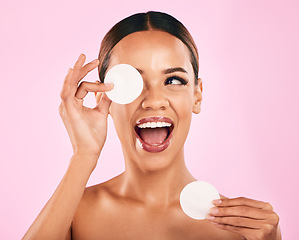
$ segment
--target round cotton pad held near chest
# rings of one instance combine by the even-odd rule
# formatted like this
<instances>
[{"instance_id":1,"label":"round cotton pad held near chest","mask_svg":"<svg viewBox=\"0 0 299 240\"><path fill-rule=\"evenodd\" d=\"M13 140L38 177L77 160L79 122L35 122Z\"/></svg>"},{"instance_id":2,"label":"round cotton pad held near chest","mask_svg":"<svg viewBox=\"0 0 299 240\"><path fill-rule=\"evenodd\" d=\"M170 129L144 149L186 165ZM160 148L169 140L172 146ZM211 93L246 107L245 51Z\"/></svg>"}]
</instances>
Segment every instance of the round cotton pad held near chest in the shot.
<instances>
[{"instance_id":1,"label":"round cotton pad held near chest","mask_svg":"<svg viewBox=\"0 0 299 240\"><path fill-rule=\"evenodd\" d=\"M220 199L220 195L215 187L209 183L204 181L195 181L186 185L181 192L180 197L180 204L184 212L190 217L194 219L201 220L205 219L208 214L210 209L214 206L212 202L213 200Z\"/></svg>"},{"instance_id":2,"label":"round cotton pad held near chest","mask_svg":"<svg viewBox=\"0 0 299 240\"><path fill-rule=\"evenodd\" d=\"M109 99L116 103L121 104L127 104L133 102L141 93L143 89L143 79L141 75L133 66L126 64L119 64L114 66L108 71L104 80L104 83L114 83L114 88L110 91L106 92Z\"/></svg>"}]
</instances>

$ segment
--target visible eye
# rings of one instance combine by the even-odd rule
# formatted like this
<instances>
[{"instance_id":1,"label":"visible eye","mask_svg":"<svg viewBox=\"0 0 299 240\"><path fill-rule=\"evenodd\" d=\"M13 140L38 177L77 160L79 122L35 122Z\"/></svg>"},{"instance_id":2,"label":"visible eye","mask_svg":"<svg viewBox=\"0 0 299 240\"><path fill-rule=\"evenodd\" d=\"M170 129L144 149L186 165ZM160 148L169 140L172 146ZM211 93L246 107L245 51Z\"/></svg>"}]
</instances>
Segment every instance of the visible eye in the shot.
<instances>
[{"instance_id":1,"label":"visible eye","mask_svg":"<svg viewBox=\"0 0 299 240\"><path fill-rule=\"evenodd\" d=\"M174 77L170 77L166 79L165 84L166 85L185 85L189 82L187 81L182 78L175 76Z\"/></svg>"}]
</instances>

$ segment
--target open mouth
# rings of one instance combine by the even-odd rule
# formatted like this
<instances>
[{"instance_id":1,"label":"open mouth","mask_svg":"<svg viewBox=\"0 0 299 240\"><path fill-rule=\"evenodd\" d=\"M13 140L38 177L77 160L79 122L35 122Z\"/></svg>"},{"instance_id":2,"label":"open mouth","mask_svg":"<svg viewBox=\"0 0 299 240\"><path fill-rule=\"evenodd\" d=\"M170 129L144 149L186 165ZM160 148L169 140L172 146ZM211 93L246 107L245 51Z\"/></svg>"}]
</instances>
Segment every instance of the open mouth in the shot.
<instances>
[{"instance_id":1,"label":"open mouth","mask_svg":"<svg viewBox=\"0 0 299 240\"><path fill-rule=\"evenodd\" d=\"M135 127L135 131L137 138L140 147L146 151L151 152L159 152L165 150L169 146L172 133L174 126L173 121L169 118L160 116L158 117L149 117L141 119L136 123Z\"/></svg>"}]
</instances>

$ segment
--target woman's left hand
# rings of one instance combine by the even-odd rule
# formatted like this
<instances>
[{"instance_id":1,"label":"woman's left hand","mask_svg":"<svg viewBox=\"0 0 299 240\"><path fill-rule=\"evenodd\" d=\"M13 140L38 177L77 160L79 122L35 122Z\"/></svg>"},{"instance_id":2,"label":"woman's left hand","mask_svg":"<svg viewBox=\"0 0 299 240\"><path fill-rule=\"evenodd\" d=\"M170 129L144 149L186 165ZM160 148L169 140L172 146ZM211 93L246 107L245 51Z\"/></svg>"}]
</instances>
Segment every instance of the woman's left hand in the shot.
<instances>
[{"instance_id":1,"label":"woman's left hand","mask_svg":"<svg viewBox=\"0 0 299 240\"><path fill-rule=\"evenodd\" d=\"M208 220L215 224L216 227L233 232L237 233L244 237L245 239L250 240L281 240L281 235L278 229L279 218L277 214L273 211L273 207L268 203L263 202L242 197L239 198L227 199L216 200L213 202L216 207L212 208L209 215L207 217Z\"/></svg>"}]
</instances>

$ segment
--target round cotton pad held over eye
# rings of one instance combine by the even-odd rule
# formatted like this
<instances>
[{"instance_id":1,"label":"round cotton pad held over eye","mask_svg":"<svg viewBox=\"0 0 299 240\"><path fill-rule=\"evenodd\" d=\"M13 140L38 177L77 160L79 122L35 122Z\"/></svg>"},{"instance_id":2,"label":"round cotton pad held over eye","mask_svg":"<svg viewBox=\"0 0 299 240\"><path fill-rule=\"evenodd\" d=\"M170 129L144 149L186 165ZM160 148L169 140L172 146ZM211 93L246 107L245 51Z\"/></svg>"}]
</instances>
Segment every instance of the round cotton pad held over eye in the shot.
<instances>
[{"instance_id":1,"label":"round cotton pad held over eye","mask_svg":"<svg viewBox=\"0 0 299 240\"><path fill-rule=\"evenodd\" d=\"M143 89L143 79L141 75L133 66L126 64L119 64L114 66L108 71L104 80L104 83L114 83L114 88L110 91L106 92L109 99L116 103L121 104L127 104L133 102L141 93Z\"/></svg>"},{"instance_id":2,"label":"round cotton pad held over eye","mask_svg":"<svg viewBox=\"0 0 299 240\"><path fill-rule=\"evenodd\" d=\"M213 200L220 199L220 195L215 187L209 183L204 181L195 181L186 185L181 192L180 197L180 203L183 211L190 217L194 219L201 220L205 219L208 214L210 209L214 206L212 202Z\"/></svg>"}]
</instances>

